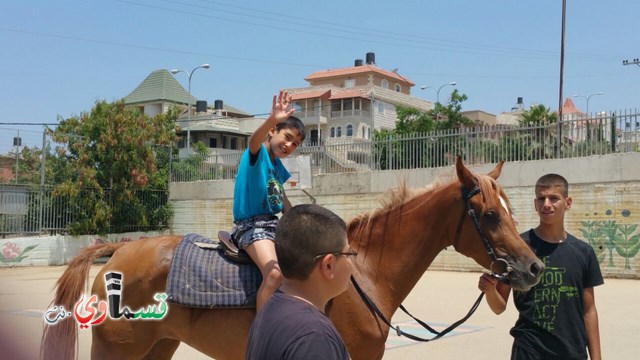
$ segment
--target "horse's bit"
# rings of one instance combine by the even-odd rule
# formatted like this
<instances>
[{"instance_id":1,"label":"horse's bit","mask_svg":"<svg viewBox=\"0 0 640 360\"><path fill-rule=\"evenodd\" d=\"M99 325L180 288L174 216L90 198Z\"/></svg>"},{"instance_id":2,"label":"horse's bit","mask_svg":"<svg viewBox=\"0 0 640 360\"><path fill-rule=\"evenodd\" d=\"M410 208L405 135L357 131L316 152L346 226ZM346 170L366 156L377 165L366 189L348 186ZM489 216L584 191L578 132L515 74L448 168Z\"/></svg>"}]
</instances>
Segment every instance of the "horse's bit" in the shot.
<instances>
[{"instance_id":1,"label":"horse's bit","mask_svg":"<svg viewBox=\"0 0 640 360\"><path fill-rule=\"evenodd\" d=\"M434 329L424 322L410 314L403 305L398 306L402 311L413 319L430 332L437 335L430 339L419 337L401 330L399 326L394 327L381 311L358 284L353 276L351 276L351 282L363 301L386 325L395 330L398 336L404 336L415 341L427 342L440 338L454 329L466 321L475 311L478 307L485 293L481 292L479 296L467 314L462 318L440 332ZM462 198L465 204L465 210L471 219L482 241L486 251L492 260L490 267L491 275L501 281L508 282L507 278L509 267L506 260L498 258L483 232L474 210L470 203L470 199L481 192L477 184L470 192L461 185L461 190ZM505 272L498 274L493 269L495 263L505 263ZM459 224L454 243L454 248L457 248L461 227L464 221L464 213Z\"/></svg>"}]
</instances>

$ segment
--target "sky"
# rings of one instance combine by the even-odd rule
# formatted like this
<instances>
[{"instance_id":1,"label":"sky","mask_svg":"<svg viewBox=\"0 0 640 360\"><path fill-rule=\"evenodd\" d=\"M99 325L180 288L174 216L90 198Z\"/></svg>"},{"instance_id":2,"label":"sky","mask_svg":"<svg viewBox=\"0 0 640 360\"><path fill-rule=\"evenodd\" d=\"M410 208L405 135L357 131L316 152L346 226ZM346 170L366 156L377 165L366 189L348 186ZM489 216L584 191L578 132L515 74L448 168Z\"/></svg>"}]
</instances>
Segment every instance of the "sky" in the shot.
<instances>
[{"instance_id":1,"label":"sky","mask_svg":"<svg viewBox=\"0 0 640 360\"><path fill-rule=\"evenodd\" d=\"M354 59L365 59L365 53L374 52L377 67L398 72L416 84L411 91L412 95L436 102L436 90L421 90L419 86L439 86L455 81L459 92L468 95L462 110L481 110L494 114L509 111L522 96L526 108L533 104L543 104L555 111L558 107L560 87L560 57L562 26L562 0L366 0L337 1L251 0L215 1L207 0L1 0L0 9L0 155L8 152L18 131L24 145L41 147L43 126L90 110L97 100L113 101L125 97L153 71L159 69L192 69L206 62L211 68L194 71L191 83L191 94L212 104L217 99L251 114L269 113L272 95L282 88L307 87L304 77L316 71L354 66ZM589 103L589 112L639 108L640 65L623 65L623 60L640 59L640 32L637 27L640 0L567 0L566 11L563 98L575 95L591 96ZM586 110L586 98L572 98L579 109ZM185 73L177 73L177 79L187 90L188 82ZM444 87L440 93L440 99L446 98L451 87Z\"/></svg>"}]
</instances>

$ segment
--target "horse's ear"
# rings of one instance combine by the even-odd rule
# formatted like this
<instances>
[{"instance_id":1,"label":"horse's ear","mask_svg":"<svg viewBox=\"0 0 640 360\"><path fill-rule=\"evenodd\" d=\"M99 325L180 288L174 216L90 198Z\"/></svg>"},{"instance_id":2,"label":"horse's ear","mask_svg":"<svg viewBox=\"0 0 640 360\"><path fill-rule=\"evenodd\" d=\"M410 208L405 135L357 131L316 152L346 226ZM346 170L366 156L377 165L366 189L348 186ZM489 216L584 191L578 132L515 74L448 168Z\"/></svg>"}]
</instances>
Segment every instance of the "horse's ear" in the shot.
<instances>
[{"instance_id":1,"label":"horse's ear","mask_svg":"<svg viewBox=\"0 0 640 360\"><path fill-rule=\"evenodd\" d=\"M456 169L457 175L459 180L465 188L469 190L474 188L476 184L475 179L473 175L464 165L460 156L457 156L456 161Z\"/></svg>"},{"instance_id":2,"label":"horse's ear","mask_svg":"<svg viewBox=\"0 0 640 360\"><path fill-rule=\"evenodd\" d=\"M505 161L503 160L501 160L492 171L490 171L487 175L494 179L495 181L500 176L501 172L503 166Z\"/></svg>"}]
</instances>

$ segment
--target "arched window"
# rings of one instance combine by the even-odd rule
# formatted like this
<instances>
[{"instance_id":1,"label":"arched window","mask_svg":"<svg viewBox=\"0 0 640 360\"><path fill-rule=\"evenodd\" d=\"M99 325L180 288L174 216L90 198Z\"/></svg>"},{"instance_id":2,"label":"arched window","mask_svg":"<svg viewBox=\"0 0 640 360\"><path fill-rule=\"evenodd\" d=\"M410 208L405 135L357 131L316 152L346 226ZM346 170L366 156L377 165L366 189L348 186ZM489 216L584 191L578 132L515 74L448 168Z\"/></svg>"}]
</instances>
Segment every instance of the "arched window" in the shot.
<instances>
[{"instance_id":1,"label":"arched window","mask_svg":"<svg viewBox=\"0 0 640 360\"><path fill-rule=\"evenodd\" d=\"M346 136L351 137L353 136L353 125L349 124L346 127Z\"/></svg>"},{"instance_id":2,"label":"arched window","mask_svg":"<svg viewBox=\"0 0 640 360\"><path fill-rule=\"evenodd\" d=\"M382 79L381 83L381 87L385 89L388 89L388 81L386 79Z\"/></svg>"},{"instance_id":3,"label":"arched window","mask_svg":"<svg viewBox=\"0 0 640 360\"><path fill-rule=\"evenodd\" d=\"M395 87L394 88L396 92L401 92L401 85L399 84L395 84Z\"/></svg>"},{"instance_id":4,"label":"arched window","mask_svg":"<svg viewBox=\"0 0 640 360\"><path fill-rule=\"evenodd\" d=\"M337 130L336 137L341 137L341 127L337 127Z\"/></svg>"},{"instance_id":5,"label":"arched window","mask_svg":"<svg viewBox=\"0 0 640 360\"><path fill-rule=\"evenodd\" d=\"M361 131L362 135L361 133L361 138L365 139L365 126L364 126L360 129L362 129Z\"/></svg>"},{"instance_id":6,"label":"arched window","mask_svg":"<svg viewBox=\"0 0 640 360\"><path fill-rule=\"evenodd\" d=\"M330 129L330 137L335 137L335 129L336 128L332 127Z\"/></svg>"}]
</instances>

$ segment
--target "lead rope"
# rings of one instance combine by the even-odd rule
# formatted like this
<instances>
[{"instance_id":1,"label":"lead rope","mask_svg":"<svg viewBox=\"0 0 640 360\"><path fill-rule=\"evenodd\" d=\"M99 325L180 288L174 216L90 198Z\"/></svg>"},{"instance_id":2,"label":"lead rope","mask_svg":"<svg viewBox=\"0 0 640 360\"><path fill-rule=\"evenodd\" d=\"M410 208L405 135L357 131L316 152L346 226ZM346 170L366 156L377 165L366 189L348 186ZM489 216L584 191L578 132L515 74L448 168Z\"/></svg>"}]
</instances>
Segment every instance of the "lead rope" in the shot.
<instances>
[{"instance_id":1,"label":"lead rope","mask_svg":"<svg viewBox=\"0 0 640 360\"><path fill-rule=\"evenodd\" d=\"M426 342L438 339L450 332L463 323L470 317L471 317L478 307L485 293L481 292L469 311L464 317L440 332L437 331L421 320L415 317L406 310L402 304L399 307L402 311L430 332L437 335L430 339L422 338L405 332L398 326L394 327L370 298L361 288L352 275L351 280L356 290L367 306L372 311L390 328L395 330L398 336L403 336L416 341ZM499 274L492 270L495 263L502 262L508 267L506 260L497 258L493 249L484 235L480 224L476 216L475 211L470 203L470 199L481 192L480 188L476 185L472 190L468 191L461 185L461 192L467 213L471 219L474 226L479 235L487 253L492 258L491 271L491 275L501 281L508 282L507 273ZM461 227L464 221L464 213L456 231L456 237L454 240L454 248L457 249L457 245L459 238Z\"/></svg>"},{"instance_id":2,"label":"lead rope","mask_svg":"<svg viewBox=\"0 0 640 360\"><path fill-rule=\"evenodd\" d=\"M452 324L445 329L439 332L437 331L421 320L415 317L406 310L403 305L400 305L400 309L426 329L431 333L437 335L432 338L428 339L413 335L404 331L398 326L394 327L381 311L358 284L353 276L351 276L351 281L357 292L371 311L372 311L387 325L396 332L397 336L403 336L416 341L427 342L438 339L450 332L466 321L470 317L471 317L478 307L484 295L485 294L481 292L479 296L472 306L468 313L461 319Z\"/></svg>"}]
</instances>

